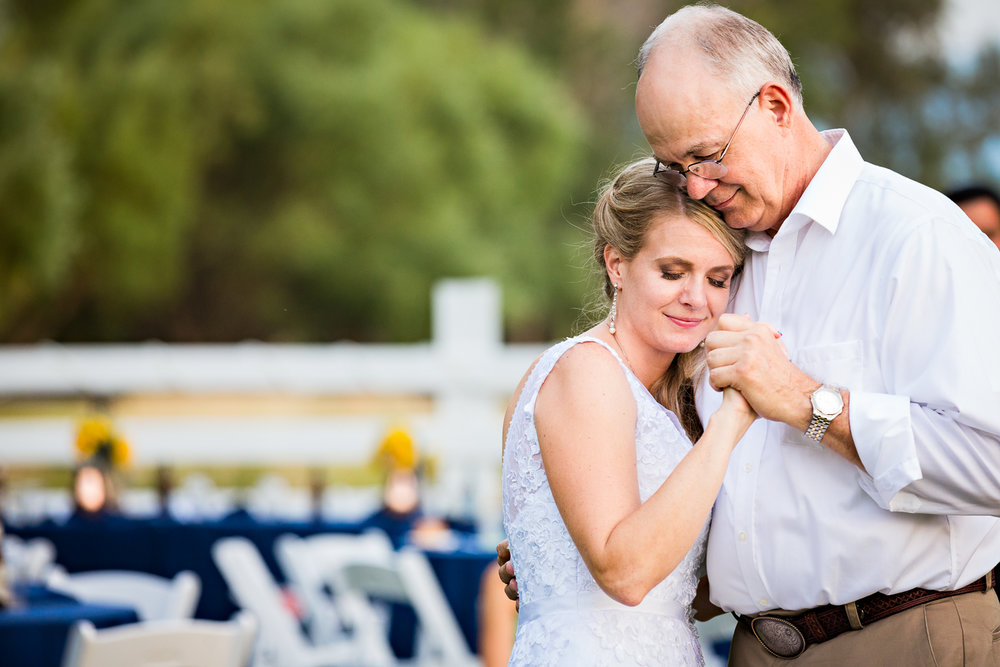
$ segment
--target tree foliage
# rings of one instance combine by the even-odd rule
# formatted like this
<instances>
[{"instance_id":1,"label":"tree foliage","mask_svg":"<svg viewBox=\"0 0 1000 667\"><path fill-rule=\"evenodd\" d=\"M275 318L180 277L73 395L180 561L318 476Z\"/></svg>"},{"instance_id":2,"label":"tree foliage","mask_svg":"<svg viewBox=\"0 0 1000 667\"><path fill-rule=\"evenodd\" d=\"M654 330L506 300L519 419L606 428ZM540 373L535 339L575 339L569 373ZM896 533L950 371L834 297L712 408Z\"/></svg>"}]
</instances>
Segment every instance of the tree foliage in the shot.
<instances>
[{"instance_id":1,"label":"tree foliage","mask_svg":"<svg viewBox=\"0 0 1000 667\"><path fill-rule=\"evenodd\" d=\"M5 198L20 204L0 210L0 232L26 248L5 243L0 289L22 286L0 315L4 338L230 340L252 337L273 340L409 340L427 337L429 288L439 276L492 275L504 282L515 326L539 326L556 268L565 275L570 235L559 211L574 180L585 121L553 78L535 68L521 49L484 36L469 20L436 18L393 0L263 1L234 5L223 0L165 0L143 3L114 0L10 4L0 60L0 112L13 121L4 123L3 153L16 155L0 178Z\"/></svg>"},{"instance_id":2,"label":"tree foliage","mask_svg":"<svg viewBox=\"0 0 1000 667\"><path fill-rule=\"evenodd\" d=\"M634 53L656 23L682 4L444 0L0 0L0 340L4 342L138 340L406 341L427 338L430 286L441 277L490 275L502 283L509 338L543 340L569 334L589 287L581 232L597 182L612 166L648 150L633 118ZM969 179L997 179L1000 52L987 52L962 72L946 65L933 31L944 0L815 0L733 0L726 4L769 27L789 47L804 83L807 110L820 127L847 127L866 158L941 189Z\"/></svg>"},{"instance_id":3,"label":"tree foliage","mask_svg":"<svg viewBox=\"0 0 1000 667\"><path fill-rule=\"evenodd\" d=\"M792 12L786 3L737 0L729 6L750 16L775 32L792 54L804 84L807 112L823 127L846 127L867 160L890 168L933 187L944 188L955 185L957 179L996 179L999 174L990 172L987 155L988 142L1000 126L1000 79L997 75L995 56L986 51L973 67L962 72L947 61L950 45L940 43L937 28L945 4L944 0L887 0L880 2L826 0L796 5ZM956 159L964 160L964 169L948 169Z\"/></svg>"}]
</instances>

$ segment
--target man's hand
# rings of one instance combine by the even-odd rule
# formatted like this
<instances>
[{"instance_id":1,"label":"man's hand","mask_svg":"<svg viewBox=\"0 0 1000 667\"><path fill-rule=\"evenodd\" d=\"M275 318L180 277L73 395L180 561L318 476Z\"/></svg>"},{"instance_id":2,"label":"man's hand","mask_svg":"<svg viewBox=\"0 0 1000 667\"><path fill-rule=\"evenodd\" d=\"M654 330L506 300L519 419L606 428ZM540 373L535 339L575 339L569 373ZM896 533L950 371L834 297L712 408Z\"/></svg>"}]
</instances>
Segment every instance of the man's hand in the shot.
<instances>
[{"instance_id":1,"label":"man's hand","mask_svg":"<svg viewBox=\"0 0 1000 667\"><path fill-rule=\"evenodd\" d=\"M706 337L707 359L710 382L717 389L731 387L738 390L757 414L762 418L785 423L804 434L812 418L811 394L821 383L807 375L789 360L785 346L779 340L780 334L767 323L751 321L747 316L724 314L720 317L718 328ZM821 442L823 446L840 455L862 470L866 470L855 445L850 428L849 411L849 391L841 389L845 407L842 413L832 422Z\"/></svg>"},{"instance_id":2,"label":"man's hand","mask_svg":"<svg viewBox=\"0 0 1000 667\"><path fill-rule=\"evenodd\" d=\"M722 609L716 606L710 601L709 590L709 582L707 577L702 577L699 581L694 599L692 605L694 612L694 620L701 622L705 622L726 612Z\"/></svg>"},{"instance_id":3,"label":"man's hand","mask_svg":"<svg viewBox=\"0 0 1000 667\"><path fill-rule=\"evenodd\" d=\"M767 323L751 321L746 315L724 314L720 317L718 328L706 337L707 360L711 385L717 389L731 387L739 391L758 415L767 419L784 422L802 430L806 429L811 413L809 395L820 383L806 375L789 360L787 351L775 329Z\"/></svg>"},{"instance_id":4,"label":"man's hand","mask_svg":"<svg viewBox=\"0 0 1000 667\"><path fill-rule=\"evenodd\" d=\"M505 540L497 545L497 549L499 570L499 576L501 580L505 585L505 593L509 599L514 600L519 610L519 600L516 577L510 560L509 541Z\"/></svg>"}]
</instances>

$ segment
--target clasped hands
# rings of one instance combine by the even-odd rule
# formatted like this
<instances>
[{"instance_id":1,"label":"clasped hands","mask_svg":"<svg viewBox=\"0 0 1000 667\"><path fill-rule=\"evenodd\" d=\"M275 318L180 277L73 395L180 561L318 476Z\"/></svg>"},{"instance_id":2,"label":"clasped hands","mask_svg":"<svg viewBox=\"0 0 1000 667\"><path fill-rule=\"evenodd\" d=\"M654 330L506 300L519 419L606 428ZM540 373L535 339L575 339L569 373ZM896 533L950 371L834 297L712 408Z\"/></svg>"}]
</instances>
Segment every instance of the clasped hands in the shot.
<instances>
[{"instance_id":1,"label":"clasped hands","mask_svg":"<svg viewBox=\"0 0 1000 667\"><path fill-rule=\"evenodd\" d=\"M754 322L747 315L723 314L720 318L717 329L709 334L705 341L706 353L710 384L717 390L732 388L738 390L749 406L758 416L775 421L788 421L793 419L794 407L814 387L815 382L792 363L776 329L766 322ZM510 558L509 546L506 540L497 546L499 571L499 577L505 585L505 594L512 600L518 601L517 582Z\"/></svg>"},{"instance_id":2,"label":"clasped hands","mask_svg":"<svg viewBox=\"0 0 1000 667\"><path fill-rule=\"evenodd\" d=\"M728 314L721 315L717 328L705 339L706 355L710 384L717 390L732 388L739 392L758 416L775 421L789 422L796 417L796 409L816 383L792 363L776 329L768 323L752 321L747 315Z\"/></svg>"}]
</instances>

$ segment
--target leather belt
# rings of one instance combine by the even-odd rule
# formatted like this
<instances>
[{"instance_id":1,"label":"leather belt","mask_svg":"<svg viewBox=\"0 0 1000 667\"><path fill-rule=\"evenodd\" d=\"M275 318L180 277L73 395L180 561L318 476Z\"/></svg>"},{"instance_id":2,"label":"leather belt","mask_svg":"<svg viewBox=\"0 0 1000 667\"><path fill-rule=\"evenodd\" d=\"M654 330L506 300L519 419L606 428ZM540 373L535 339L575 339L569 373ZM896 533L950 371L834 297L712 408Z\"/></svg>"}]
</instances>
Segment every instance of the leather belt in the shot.
<instances>
[{"instance_id":1,"label":"leather belt","mask_svg":"<svg viewBox=\"0 0 1000 667\"><path fill-rule=\"evenodd\" d=\"M876 593L844 605L828 605L815 608L794 616L784 616L770 615L766 612L758 615L737 615L738 621L748 629L768 652L780 658L795 658L802 654L809 645L825 642L849 630L858 630L864 626L919 605L941 599L973 592L984 592L994 588L996 569L978 580L956 590L948 591L936 591L918 588L892 595Z\"/></svg>"}]
</instances>

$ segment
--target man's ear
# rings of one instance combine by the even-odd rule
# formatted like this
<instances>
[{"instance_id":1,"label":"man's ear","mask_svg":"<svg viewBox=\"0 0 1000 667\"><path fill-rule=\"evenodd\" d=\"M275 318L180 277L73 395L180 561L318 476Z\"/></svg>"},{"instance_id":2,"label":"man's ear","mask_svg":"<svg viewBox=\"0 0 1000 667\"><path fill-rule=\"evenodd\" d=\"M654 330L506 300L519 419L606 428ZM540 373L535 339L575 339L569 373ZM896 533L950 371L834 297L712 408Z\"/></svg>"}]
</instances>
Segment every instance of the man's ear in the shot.
<instances>
[{"instance_id":1,"label":"man's ear","mask_svg":"<svg viewBox=\"0 0 1000 667\"><path fill-rule=\"evenodd\" d=\"M794 105L794 98L784 85L772 81L763 86L757 103L761 105L762 110L770 114L778 126L785 128L789 128L792 122Z\"/></svg>"}]
</instances>

